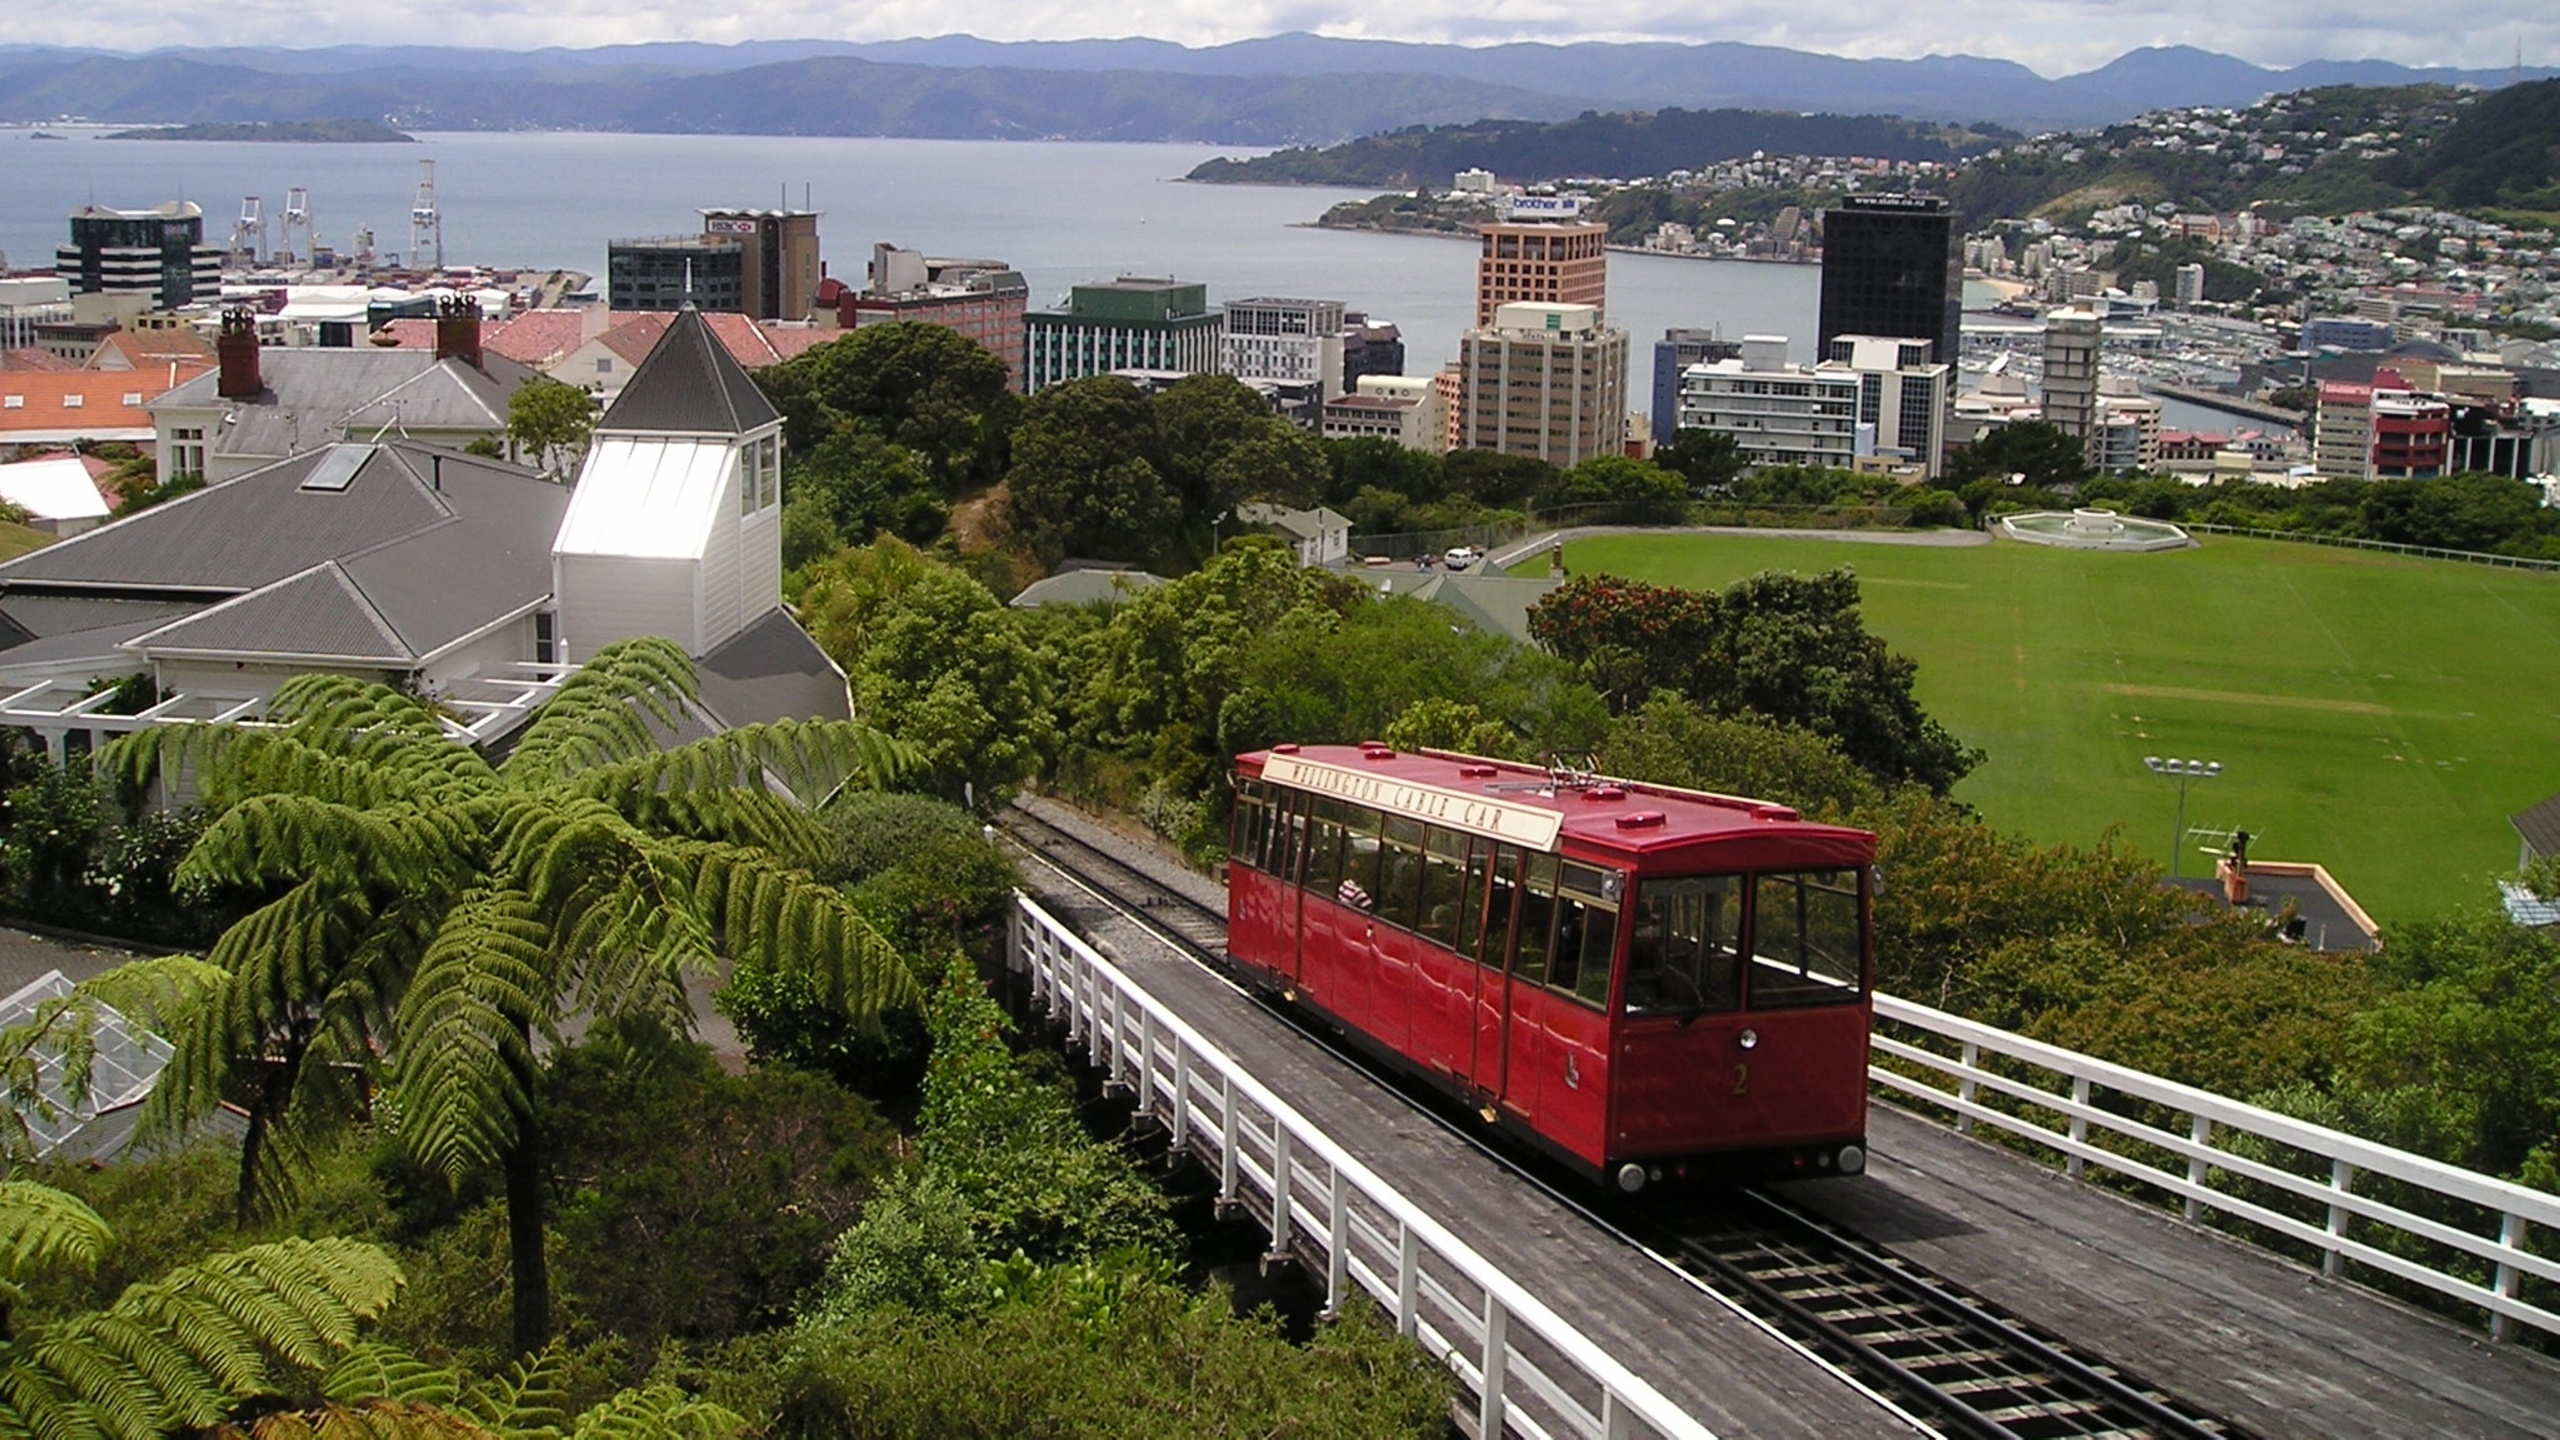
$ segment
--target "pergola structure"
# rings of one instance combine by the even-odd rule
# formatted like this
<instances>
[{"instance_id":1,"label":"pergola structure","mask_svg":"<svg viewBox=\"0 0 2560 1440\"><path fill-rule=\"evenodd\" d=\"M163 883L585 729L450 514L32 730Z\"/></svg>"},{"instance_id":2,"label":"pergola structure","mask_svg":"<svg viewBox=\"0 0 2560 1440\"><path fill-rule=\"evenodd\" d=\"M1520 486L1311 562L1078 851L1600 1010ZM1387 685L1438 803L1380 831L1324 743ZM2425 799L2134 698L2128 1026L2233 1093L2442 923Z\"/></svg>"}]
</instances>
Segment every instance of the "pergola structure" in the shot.
<instances>
[{"instance_id":1,"label":"pergola structure","mask_svg":"<svg viewBox=\"0 0 2560 1440\"><path fill-rule=\"evenodd\" d=\"M126 734L160 724L252 724L262 722L271 697L240 699L173 693L135 713L113 713L103 708L115 700L116 690L54 676L0 697L0 725L22 728L41 736L50 757L59 765L69 754L96 748L100 736ZM431 696L429 702L448 738L477 748L512 732L578 668L574 664L520 661L510 665L511 673L473 675Z\"/></svg>"}]
</instances>

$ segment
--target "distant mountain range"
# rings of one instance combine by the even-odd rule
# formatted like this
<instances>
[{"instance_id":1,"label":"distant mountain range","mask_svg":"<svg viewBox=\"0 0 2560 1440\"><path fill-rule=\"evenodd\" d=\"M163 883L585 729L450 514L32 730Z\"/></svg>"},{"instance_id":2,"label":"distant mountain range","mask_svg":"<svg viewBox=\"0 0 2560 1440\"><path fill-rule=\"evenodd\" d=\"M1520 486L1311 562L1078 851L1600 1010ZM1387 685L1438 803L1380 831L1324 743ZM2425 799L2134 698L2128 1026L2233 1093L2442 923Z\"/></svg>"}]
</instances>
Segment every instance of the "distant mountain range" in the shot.
<instances>
[{"instance_id":1,"label":"distant mountain range","mask_svg":"<svg viewBox=\"0 0 2560 1440\"><path fill-rule=\"evenodd\" d=\"M2039 131L2106 124L2158 107L2247 104L2270 92L2329 85L2508 84L2515 72L2410 67L2382 61L2315 61L2279 70L2188 46L2135 50L2096 70L2050 80L2013 62L1961 55L1861 60L1738 43L1431 45L1289 34L1197 49L1149 39L1001 43L960 36L876 42L776 41L723 46L671 43L518 52L454 47L204 48L130 52L0 45L0 117L34 121L70 116L141 123L281 121L360 115L414 128L572 128L695 132L1198 141L1233 144L1326 144L1381 130L1491 118L1564 119L1587 109L1736 109L1898 117ZM2560 70L2532 67L2525 78L2550 78Z\"/></svg>"}]
</instances>

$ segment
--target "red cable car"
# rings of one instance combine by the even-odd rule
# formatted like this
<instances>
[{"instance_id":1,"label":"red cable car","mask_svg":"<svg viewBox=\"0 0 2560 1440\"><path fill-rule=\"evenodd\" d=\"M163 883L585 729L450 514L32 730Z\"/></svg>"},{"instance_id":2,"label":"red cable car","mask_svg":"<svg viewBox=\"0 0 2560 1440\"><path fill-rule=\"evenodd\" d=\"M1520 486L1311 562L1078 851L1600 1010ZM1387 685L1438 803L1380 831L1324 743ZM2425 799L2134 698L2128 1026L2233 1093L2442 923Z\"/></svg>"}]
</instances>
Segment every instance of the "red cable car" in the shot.
<instances>
[{"instance_id":1,"label":"red cable car","mask_svg":"<svg viewBox=\"0 0 2560 1440\"><path fill-rule=\"evenodd\" d=\"M1275 747L1239 757L1229 880L1229 951L1248 980L1326 1017L1375 1054L1445 1089L1579 1171L1632 1192L1661 1179L1857 1173L1863 1169L1870 1014L1872 834L1803 820L1786 806L1439 752L1401 753L1375 745Z\"/></svg>"}]
</instances>

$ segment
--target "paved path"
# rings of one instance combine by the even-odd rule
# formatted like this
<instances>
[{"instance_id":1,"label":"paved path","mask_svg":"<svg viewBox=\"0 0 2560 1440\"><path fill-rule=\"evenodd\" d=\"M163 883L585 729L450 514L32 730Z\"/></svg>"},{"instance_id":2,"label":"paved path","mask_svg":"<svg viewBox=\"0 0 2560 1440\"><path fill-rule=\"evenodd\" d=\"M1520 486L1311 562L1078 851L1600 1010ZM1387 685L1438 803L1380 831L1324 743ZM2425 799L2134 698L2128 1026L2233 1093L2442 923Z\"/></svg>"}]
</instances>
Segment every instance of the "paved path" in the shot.
<instances>
[{"instance_id":1,"label":"paved path","mask_svg":"<svg viewBox=\"0 0 2560 1440\"><path fill-rule=\"evenodd\" d=\"M1857 529L1804 529L1714 526L1694 527L1591 526L1551 531L1496 550L1488 559L1488 568L1505 568L1574 539L1618 535L1730 536L1839 541L1852 543L1940 548L1968 548L1990 544L1994 538L1986 531L1949 529L1916 531Z\"/></svg>"},{"instance_id":2,"label":"paved path","mask_svg":"<svg viewBox=\"0 0 2560 1440\"><path fill-rule=\"evenodd\" d=\"M0 995L10 994L57 968L77 984L139 956L131 952L58 940L18 929L0 928Z\"/></svg>"}]
</instances>

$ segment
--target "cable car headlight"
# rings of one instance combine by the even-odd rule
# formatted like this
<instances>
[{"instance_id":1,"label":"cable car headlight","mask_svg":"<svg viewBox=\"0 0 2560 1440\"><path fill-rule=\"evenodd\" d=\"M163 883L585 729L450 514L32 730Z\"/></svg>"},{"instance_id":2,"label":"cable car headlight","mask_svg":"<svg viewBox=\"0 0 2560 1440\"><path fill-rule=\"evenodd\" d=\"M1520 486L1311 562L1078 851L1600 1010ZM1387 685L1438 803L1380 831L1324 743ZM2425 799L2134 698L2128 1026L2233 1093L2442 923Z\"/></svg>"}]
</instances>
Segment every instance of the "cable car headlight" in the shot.
<instances>
[{"instance_id":1,"label":"cable car headlight","mask_svg":"<svg viewBox=\"0 0 2560 1440\"><path fill-rule=\"evenodd\" d=\"M1737 1034L1736 1041L1739 1047L1745 1050L1755 1049L1759 1039L1756 1029L1744 1029Z\"/></svg>"}]
</instances>

